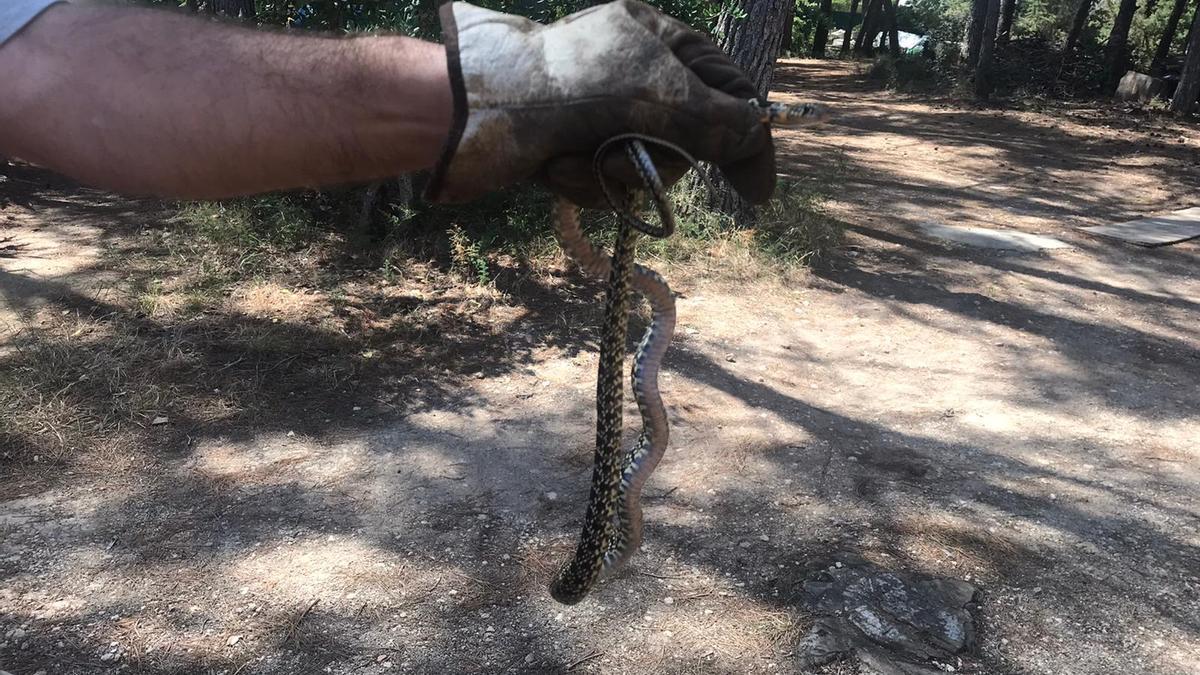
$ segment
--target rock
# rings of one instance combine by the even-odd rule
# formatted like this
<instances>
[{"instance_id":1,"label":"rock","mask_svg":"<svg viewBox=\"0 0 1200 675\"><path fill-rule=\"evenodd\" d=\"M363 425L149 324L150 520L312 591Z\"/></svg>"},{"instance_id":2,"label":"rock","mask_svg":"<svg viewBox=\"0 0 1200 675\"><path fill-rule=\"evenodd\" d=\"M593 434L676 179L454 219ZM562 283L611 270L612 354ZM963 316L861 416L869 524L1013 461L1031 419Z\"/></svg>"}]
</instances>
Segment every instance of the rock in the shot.
<instances>
[{"instance_id":1,"label":"rock","mask_svg":"<svg viewBox=\"0 0 1200 675\"><path fill-rule=\"evenodd\" d=\"M841 554L836 562L823 568L802 585L813 614L819 616L813 627L801 641L798 650L802 664L808 667L827 662L853 652L865 663L884 675L913 675L934 672L922 664L932 659L946 660L969 649L974 641L974 624L968 608L978 590L967 582L951 579L934 578L882 569L853 554Z\"/></svg>"},{"instance_id":2,"label":"rock","mask_svg":"<svg viewBox=\"0 0 1200 675\"><path fill-rule=\"evenodd\" d=\"M6 635L6 639L11 641L18 642L27 636L27 632L23 629L19 627L10 630Z\"/></svg>"},{"instance_id":3,"label":"rock","mask_svg":"<svg viewBox=\"0 0 1200 675\"><path fill-rule=\"evenodd\" d=\"M242 635L234 635L229 637L227 641L227 646L234 646L242 639Z\"/></svg>"},{"instance_id":4,"label":"rock","mask_svg":"<svg viewBox=\"0 0 1200 675\"><path fill-rule=\"evenodd\" d=\"M1115 93L1116 98L1123 101L1134 101L1144 103L1151 101L1163 91L1165 83L1162 79L1133 71L1129 71L1121 78Z\"/></svg>"},{"instance_id":5,"label":"rock","mask_svg":"<svg viewBox=\"0 0 1200 675\"><path fill-rule=\"evenodd\" d=\"M801 667L808 669L836 660L852 650L854 645L845 637L844 633L837 624L837 619L823 617L816 620L806 635L801 638L796 650Z\"/></svg>"}]
</instances>

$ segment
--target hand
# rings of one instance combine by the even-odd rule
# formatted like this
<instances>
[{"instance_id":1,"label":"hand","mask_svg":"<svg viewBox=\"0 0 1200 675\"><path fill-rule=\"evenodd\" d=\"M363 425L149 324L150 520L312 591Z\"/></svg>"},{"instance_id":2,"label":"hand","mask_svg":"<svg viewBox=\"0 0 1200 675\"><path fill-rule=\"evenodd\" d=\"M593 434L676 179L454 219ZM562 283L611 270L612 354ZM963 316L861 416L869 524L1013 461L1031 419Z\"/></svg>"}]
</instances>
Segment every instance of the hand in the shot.
<instances>
[{"instance_id":1,"label":"hand","mask_svg":"<svg viewBox=\"0 0 1200 675\"><path fill-rule=\"evenodd\" d=\"M593 168L593 153L607 138L624 133L639 133L676 144L700 160L715 163L743 198L758 204L769 199L775 184L774 156L769 131L751 100L759 96L745 75L711 42L682 23L634 0L622 0L584 10L548 26L459 2L441 6L455 105L455 121L442 158L436 168L427 194L432 201L465 201L506 185L533 178L584 207L606 204ZM613 153L602 166L606 179L636 187L642 184L621 153ZM651 147L665 183L677 180L688 168L680 158Z\"/></svg>"}]
</instances>

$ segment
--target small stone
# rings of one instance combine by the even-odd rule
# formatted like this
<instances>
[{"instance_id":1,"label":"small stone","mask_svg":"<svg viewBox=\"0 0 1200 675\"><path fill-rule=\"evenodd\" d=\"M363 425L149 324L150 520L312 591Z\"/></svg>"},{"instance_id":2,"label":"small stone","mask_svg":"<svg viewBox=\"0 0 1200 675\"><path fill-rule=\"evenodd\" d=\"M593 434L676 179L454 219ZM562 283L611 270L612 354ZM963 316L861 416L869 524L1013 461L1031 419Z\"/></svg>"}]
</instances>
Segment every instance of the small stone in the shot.
<instances>
[{"instance_id":1,"label":"small stone","mask_svg":"<svg viewBox=\"0 0 1200 675\"><path fill-rule=\"evenodd\" d=\"M242 635L235 635L228 638L227 642L227 646L234 646L242 639Z\"/></svg>"},{"instance_id":2,"label":"small stone","mask_svg":"<svg viewBox=\"0 0 1200 675\"><path fill-rule=\"evenodd\" d=\"M668 596L663 599L663 603L669 605L673 604L675 602L674 601L673 597Z\"/></svg>"},{"instance_id":3,"label":"small stone","mask_svg":"<svg viewBox=\"0 0 1200 675\"><path fill-rule=\"evenodd\" d=\"M545 498L549 501L555 501L558 497L557 493L553 491L550 491L545 494Z\"/></svg>"},{"instance_id":4,"label":"small stone","mask_svg":"<svg viewBox=\"0 0 1200 675\"><path fill-rule=\"evenodd\" d=\"M768 535L762 534L764 535L760 535L759 539L764 542L768 542L770 540Z\"/></svg>"},{"instance_id":5,"label":"small stone","mask_svg":"<svg viewBox=\"0 0 1200 675\"><path fill-rule=\"evenodd\" d=\"M157 416L152 420L151 425L166 425L169 421L168 417L164 416Z\"/></svg>"},{"instance_id":6,"label":"small stone","mask_svg":"<svg viewBox=\"0 0 1200 675\"><path fill-rule=\"evenodd\" d=\"M356 412L360 411L362 410L361 406L353 406L352 410Z\"/></svg>"},{"instance_id":7,"label":"small stone","mask_svg":"<svg viewBox=\"0 0 1200 675\"><path fill-rule=\"evenodd\" d=\"M6 638L13 641L19 641L26 637L27 632L21 628L14 628L7 633Z\"/></svg>"},{"instance_id":8,"label":"small stone","mask_svg":"<svg viewBox=\"0 0 1200 675\"><path fill-rule=\"evenodd\" d=\"M535 655L532 653L530 653L525 656L524 661L527 663L532 663L535 659Z\"/></svg>"},{"instance_id":9,"label":"small stone","mask_svg":"<svg viewBox=\"0 0 1200 675\"><path fill-rule=\"evenodd\" d=\"M295 437L295 432L291 430L290 429L287 433L287 437L292 438L290 437Z\"/></svg>"},{"instance_id":10,"label":"small stone","mask_svg":"<svg viewBox=\"0 0 1200 675\"><path fill-rule=\"evenodd\" d=\"M740 547L745 549L746 548L750 548L751 544L749 541L743 541L739 543Z\"/></svg>"},{"instance_id":11,"label":"small stone","mask_svg":"<svg viewBox=\"0 0 1200 675\"><path fill-rule=\"evenodd\" d=\"M733 354L726 354L725 356L725 360L732 363L736 362L736 360Z\"/></svg>"}]
</instances>

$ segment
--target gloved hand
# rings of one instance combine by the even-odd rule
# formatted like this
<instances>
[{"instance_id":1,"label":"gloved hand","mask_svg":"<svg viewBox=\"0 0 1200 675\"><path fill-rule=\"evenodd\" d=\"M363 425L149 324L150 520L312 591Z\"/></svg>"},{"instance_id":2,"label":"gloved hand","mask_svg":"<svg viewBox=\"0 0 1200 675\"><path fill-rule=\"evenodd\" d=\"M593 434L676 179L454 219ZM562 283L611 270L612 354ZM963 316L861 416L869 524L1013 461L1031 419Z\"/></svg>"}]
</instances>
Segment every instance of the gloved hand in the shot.
<instances>
[{"instance_id":1,"label":"gloved hand","mask_svg":"<svg viewBox=\"0 0 1200 675\"><path fill-rule=\"evenodd\" d=\"M633 132L659 138L684 148L697 159L714 163L743 197L754 204L767 201L775 186L774 156L769 131L750 100L759 97L752 84L718 47L682 23L636 0L620 0L576 13L548 26L461 2L446 3L441 10L455 104L455 122L428 189L428 198L441 202L468 200L506 185L533 178L582 206L595 207L606 204L593 169L593 154L603 141L615 135ZM602 166L606 179L635 188L643 185L622 152L612 152ZM647 144L666 183L676 181L688 167L678 156Z\"/></svg>"}]
</instances>

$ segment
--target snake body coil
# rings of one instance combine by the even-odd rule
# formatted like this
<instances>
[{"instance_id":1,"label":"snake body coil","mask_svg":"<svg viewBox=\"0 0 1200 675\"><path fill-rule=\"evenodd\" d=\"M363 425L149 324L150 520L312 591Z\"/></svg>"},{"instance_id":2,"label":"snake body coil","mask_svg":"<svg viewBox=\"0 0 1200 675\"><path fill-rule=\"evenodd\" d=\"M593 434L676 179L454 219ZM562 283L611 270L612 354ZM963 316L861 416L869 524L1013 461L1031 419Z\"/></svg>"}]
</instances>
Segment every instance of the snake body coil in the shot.
<instances>
[{"instance_id":1,"label":"snake body coil","mask_svg":"<svg viewBox=\"0 0 1200 675\"><path fill-rule=\"evenodd\" d=\"M622 214L612 257L591 246L580 227L578 206L563 198L556 201L552 218L561 247L588 275L609 280L601 342L597 386L597 424L595 462L583 531L574 555L561 570L549 588L553 599L569 605L581 601L601 576L620 567L640 546L642 535L641 495L645 482L665 453L669 438L669 427L657 380L663 357L673 335L676 320L674 296L663 278L656 272L633 261L638 230L657 236L668 236L675 226L660 179L642 141L664 146L693 162L682 149L657 139L630 134L609 139L596 152L597 177L612 205ZM636 218L628 209L620 209L599 171L600 161L609 145L623 143L630 159L642 177L662 217L662 227L654 228ZM653 314L636 352L631 373L632 387L644 427L636 444L622 454L623 390L621 379L626 344L630 286L649 302ZM763 124L795 125L821 123L829 116L820 105L764 105L752 100L762 115Z\"/></svg>"}]
</instances>

